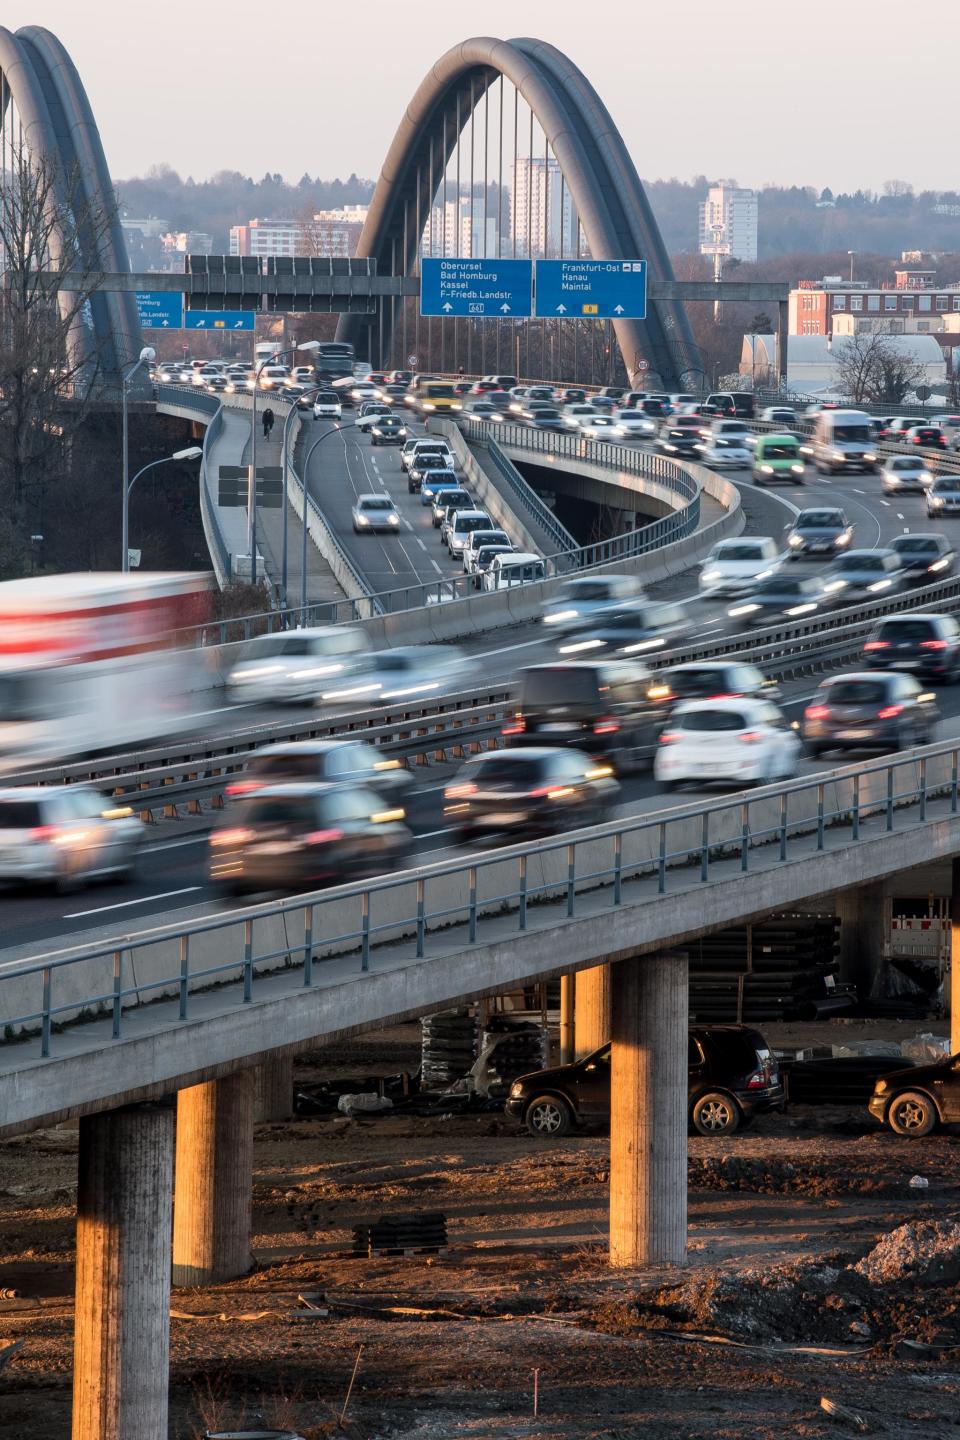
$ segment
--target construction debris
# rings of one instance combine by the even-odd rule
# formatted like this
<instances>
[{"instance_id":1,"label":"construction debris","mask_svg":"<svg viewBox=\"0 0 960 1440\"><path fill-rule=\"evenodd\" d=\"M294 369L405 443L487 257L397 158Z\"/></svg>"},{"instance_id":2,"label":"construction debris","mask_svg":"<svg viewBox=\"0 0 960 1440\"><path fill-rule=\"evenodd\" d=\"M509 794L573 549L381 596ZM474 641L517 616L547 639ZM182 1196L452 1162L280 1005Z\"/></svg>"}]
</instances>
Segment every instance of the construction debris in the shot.
<instances>
[{"instance_id":1,"label":"construction debris","mask_svg":"<svg viewBox=\"0 0 960 1440\"><path fill-rule=\"evenodd\" d=\"M906 1281L923 1284L951 1283L960 1279L960 1223L949 1221L919 1220L901 1226L884 1236L872 1250L853 1268L873 1284L883 1286Z\"/></svg>"}]
</instances>

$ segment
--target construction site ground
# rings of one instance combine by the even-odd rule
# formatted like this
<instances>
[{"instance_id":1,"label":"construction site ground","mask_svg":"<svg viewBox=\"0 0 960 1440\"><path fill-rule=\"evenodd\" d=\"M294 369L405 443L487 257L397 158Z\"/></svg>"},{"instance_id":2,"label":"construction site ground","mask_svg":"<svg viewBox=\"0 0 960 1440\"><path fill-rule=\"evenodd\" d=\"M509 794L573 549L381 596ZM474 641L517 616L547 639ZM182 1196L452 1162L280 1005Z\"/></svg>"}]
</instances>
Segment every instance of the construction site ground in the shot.
<instances>
[{"instance_id":1,"label":"construction site ground","mask_svg":"<svg viewBox=\"0 0 960 1440\"><path fill-rule=\"evenodd\" d=\"M254 1268L248 1276L210 1289L174 1290L171 1303L171 1437L194 1440L208 1429L287 1427L310 1439L342 1434L365 1440L547 1440L756 1440L865 1434L933 1440L960 1434L960 1147L950 1132L908 1142L881 1131L862 1109L810 1107L766 1118L730 1139L689 1138L690 1256L684 1270L612 1271L606 1261L608 1139L600 1134L537 1142L497 1114L302 1118L257 1128L253 1217ZM66 1440L70 1433L76 1126L66 1125L0 1145L0 1344L21 1342L0 1372L0 1434L18 1440ZM420 1028L404 1025L300 1058L298 1081L417 1068ZM415 1210L444 1213L450 1242L443 1254L354 1258L349 1253L356 1223ZM773 1044L846 1043L865 1034L901 1038L941 1026L887 1021L763 1028Z\"/></svg>"}]
</instances>

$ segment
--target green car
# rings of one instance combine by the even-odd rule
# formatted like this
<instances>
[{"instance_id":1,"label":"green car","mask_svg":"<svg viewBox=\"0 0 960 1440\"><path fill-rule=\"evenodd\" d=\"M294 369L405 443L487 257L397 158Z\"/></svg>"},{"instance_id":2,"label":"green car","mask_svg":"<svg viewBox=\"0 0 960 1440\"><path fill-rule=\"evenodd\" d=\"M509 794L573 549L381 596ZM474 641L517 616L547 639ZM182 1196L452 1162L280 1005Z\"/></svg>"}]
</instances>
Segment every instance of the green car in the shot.
<instances>
[{"instance_id":1,"label":"green car","mask_svg":"<svg viewBox=\"0 0 960 1440\"><path fill-rule=\"evenodd\" d=\"M803 484L805 467L798 440L792 434L767 434L758 437L754 451L752 473L754 484L761 485L781 480L799 485Z\"/></svg>"}]
</instances>

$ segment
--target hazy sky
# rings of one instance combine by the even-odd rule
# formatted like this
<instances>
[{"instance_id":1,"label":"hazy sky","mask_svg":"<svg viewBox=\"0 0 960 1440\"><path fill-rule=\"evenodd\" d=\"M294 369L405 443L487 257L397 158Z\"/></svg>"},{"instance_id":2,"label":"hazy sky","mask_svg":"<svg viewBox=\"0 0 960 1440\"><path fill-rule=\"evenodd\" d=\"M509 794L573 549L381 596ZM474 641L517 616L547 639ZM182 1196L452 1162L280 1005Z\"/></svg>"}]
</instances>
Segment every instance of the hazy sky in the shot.
<instances>
[{"instance_id":1,"label":"hazy sky","mask_svg":"<svg viewBox=\"0 0 960 1440\"><path fill-rule=\"evenodd\" d=\"M642 177L731 177L746 185L804 183L837 189L874 188L896 176L924 189L960 186L956 149L957 89L950 81L957 24L956 0L925 0L921 35L906 36L903 10L891 0L808 0L800 7L764 0L675 0L670 5L594 6L586 0L489 0L474 8L439 0L362 0L357 3L269 4L264 0L195 0L188 4L157 0L7 0L3 21L10 29L37 22L56 32L72 56L87 88L114 178L124 178L163 161L198 179L224 168L260 175L376 176L403 109L423 75L443 51L471 33L544 38L568 53L597 88L627 141ZM948 49L936 60L939 36Z\"/></svg>"}]
</instances>

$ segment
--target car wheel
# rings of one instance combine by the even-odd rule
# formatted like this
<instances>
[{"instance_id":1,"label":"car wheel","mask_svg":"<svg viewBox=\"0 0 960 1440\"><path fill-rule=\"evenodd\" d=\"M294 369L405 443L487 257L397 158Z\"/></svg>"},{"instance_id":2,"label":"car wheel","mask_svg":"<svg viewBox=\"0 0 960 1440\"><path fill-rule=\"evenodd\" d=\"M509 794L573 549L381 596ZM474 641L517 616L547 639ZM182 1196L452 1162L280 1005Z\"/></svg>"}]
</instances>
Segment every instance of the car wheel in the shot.
<instances>
[{"instance_id":1,"label":"car wheel","mask_svg":"<svg viewBox=\"0 0 960 1440\"><path fill-rule=\"evenodd\" d=\"M895 1098L888 1107L887 1120L890 1128L895 1134L918 1138L928 1135L936 1126L938 1118L936 1109L928 1097L918 1092L907 1091Z\"/></svg>"},{"instance_id":2,"label":"car wheel","mask_svg":"<svg viewBox=\"0 0 960 1440\"><path fill-rule=\"evenodd\" d=\"M527 1108L524 1119L528 1131L537 1138L547 1138L563 1136L569 1134L574 1125L569 1105L560 1098L552 1096L542 1096L533 1100Z\"/></svg>"},{"instance_id":3,"label":"car wheel","mask_svg":"<svg viewBox=\"0 0 960 1440\"><path fill-rule=\"evenodd\" d=\"M698 1133L710 1136L734 1134L740 1126L740 1110L731 1097L720 1092L710 1092L699 1097L694 1103L691 1114L693 1126Z\"/></svg>"}]
</instances>

